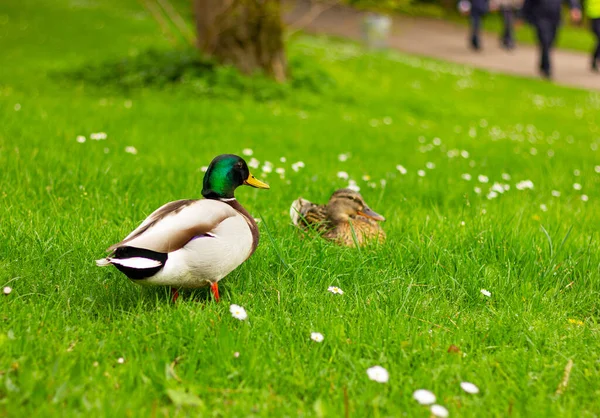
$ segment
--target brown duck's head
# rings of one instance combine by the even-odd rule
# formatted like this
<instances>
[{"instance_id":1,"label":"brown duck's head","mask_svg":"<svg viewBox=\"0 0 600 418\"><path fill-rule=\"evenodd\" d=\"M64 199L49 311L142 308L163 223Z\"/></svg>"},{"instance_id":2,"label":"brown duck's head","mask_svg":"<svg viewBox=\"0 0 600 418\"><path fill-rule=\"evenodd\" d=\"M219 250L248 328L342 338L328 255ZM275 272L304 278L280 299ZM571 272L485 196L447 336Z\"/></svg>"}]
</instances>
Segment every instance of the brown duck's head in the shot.
<instances>
[{"instance_id":1,"label":"brown duck's head","mask_svg":"<svg viewBox=\"0 0 600 418\"><path fill-rule=\"evenodd\" d=\"M360 194L350 189L338 189L331 197L327 205L327 217L334 223L341 223L346 222L350 219L354 219L358 216L362 216L377 221L385 221L384 217L370 209Z\"/></svg>"}]
</instances>

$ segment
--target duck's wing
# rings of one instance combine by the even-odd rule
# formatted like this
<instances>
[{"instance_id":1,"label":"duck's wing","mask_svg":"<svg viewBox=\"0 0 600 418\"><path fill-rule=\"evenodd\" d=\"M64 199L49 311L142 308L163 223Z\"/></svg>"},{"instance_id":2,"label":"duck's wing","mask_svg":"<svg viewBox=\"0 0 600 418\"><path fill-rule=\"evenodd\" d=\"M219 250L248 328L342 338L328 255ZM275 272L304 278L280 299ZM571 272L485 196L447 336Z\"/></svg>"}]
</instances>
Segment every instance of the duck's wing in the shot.
<instances>
[{"instance_id":1,"label":"duck's wing","mask_svg":"<svg viewBox=\"0 0 600 418\"><path fill-rule=\"evenodd\" d=\"M208 199L200 200L182 200L168 203L156 210L122 241L109 247L107 251L112 252L119 248L124 246L140 248L162 253L166 253L178 250L184 246L195 237L208 235L222 222L227 218L239 215L230 205L216 200Z\"/></svg>"}]
</instances>

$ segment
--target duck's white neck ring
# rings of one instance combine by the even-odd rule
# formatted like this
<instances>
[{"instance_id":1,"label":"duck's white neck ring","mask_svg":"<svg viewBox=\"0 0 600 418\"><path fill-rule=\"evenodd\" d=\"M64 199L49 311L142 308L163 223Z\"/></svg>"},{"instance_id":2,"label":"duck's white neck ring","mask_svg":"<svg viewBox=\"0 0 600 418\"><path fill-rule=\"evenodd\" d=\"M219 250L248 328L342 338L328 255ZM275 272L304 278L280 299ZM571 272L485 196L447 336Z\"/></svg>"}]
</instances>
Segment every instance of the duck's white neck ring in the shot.
<instances>
[{"instance_id":1,"label":"duck's white neck ring","mask_svg":"<svg viewBox=\"0 0 600 418\"><path fill-rule=\"evenodd\" d=\"M219 198L218 200L225 202L231 202L236 200L236 198L234 197L232 198Z\"/></svg>"}]
</instances>

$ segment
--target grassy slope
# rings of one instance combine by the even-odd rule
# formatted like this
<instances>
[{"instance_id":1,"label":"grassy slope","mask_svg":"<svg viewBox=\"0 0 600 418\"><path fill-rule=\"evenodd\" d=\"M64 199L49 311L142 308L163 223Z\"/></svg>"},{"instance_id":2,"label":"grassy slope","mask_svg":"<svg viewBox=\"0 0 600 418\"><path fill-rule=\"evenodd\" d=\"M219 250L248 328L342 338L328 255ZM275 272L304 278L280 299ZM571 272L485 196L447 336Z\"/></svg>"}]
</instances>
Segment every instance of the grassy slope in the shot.
<instances>
[{"instance_id":1,"label":"grassy slope","mask_svg":"<svg viewBox=\"0 0 600 418\"><path fill-rule=\"evenodd\" d=\"M428 416L410 397L413 390L423 387L433 390L454 416L536 415L579 416L598 413L600 346L598 336L598 173L598 96L538 82L497 76L396 54L365 55L354 45L303 37L290 41L290 56L319 63L337 80L339 92L319 98L308 93L288 102L258 103L248 98L232 101L193 96L181 91L140 90L129 96L55 83L47 73L126 54L152 46L169 47L136 2L30 1L0 3L0 185L0 284L13 286L13 294L0 299L0 411L11 416L64 414L104 416L197 414L222 416L343 415L345 387L352 416ZM199 195L202 166L218 153L239 151L253 147L257 159L275 161L286 155L286 180L270 174L271 191L238 190L238 199L255 214L263 216L261 245L254 257L223 281L222 304L185 299L173 307L164 290L141 290L115 271L95 268L92 261L162 202ZM335 179L337 170L347 170L359 183L368 203L387 218L388 245L359 251L335 248L317 239L300 240L287 221L289 202L299 195L321 202L343 181ZM475 181L460 180L461 173L490 176L484 191L505 172L511 174L511 190L493 201L474 193ZM172 405L167 390L197 393L203 404L197 407ZM365 369L379 363L390 371L391 381L385 386L367 380ZM566 394L554 395L569 357L575 362ZM229 302L246 306L250 320L238 323L228 313ZM107 131L108 141L76 143L75 135ZM466 396L457 385L461 380L473 381L483 390L480 396ZM387 179L387 187L371 189L359 178ZM534 191L517 191L514 184L528 178L535 183ZM447 158L448 149L469 150L469 158ZM308 339L310 331L322 331L326 341L319 345ZM422 153L421 135L429 145L438 136L442 144ZM347 292L341 297L325 292L328 285L338 285ZM289 163L302 159L306 169L294 174ZM460 347L465 356L446 353L451 343ZM129 144L140 150L135 157L122 151ZM346 164L336 160L341 152L353 153ZM403 177L394 168L401 163L410 171ZM489 300L480 294L482 287L493 292ZM574 181L583 184L583 192L572 189ZM562 192L560 199L550 196L553 188Z\"/></svg>"}]
</instances>

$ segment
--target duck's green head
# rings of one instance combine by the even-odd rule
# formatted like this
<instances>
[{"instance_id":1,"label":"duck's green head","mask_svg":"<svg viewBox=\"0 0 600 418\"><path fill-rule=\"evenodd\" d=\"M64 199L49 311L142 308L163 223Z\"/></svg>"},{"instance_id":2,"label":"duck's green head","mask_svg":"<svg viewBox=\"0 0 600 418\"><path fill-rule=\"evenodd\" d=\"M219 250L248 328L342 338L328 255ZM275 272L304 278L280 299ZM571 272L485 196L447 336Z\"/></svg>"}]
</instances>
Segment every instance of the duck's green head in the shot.
<instances>
[{"instance_id":1,"label":"duck's green head","mask_svg":"<svg viewBox=\"0 0 600 418\"><path fill-rule=\"evenodd\" d=\"M235 189L242 185L247 185L258 188L269 189L267 184L257 179L251 174L245 161L240 156L229 154L223 154L214 158L210 164L204 176L202 195L206 198L216 199L223 198L233 198Z\"/></svg>"}]
</instances>

